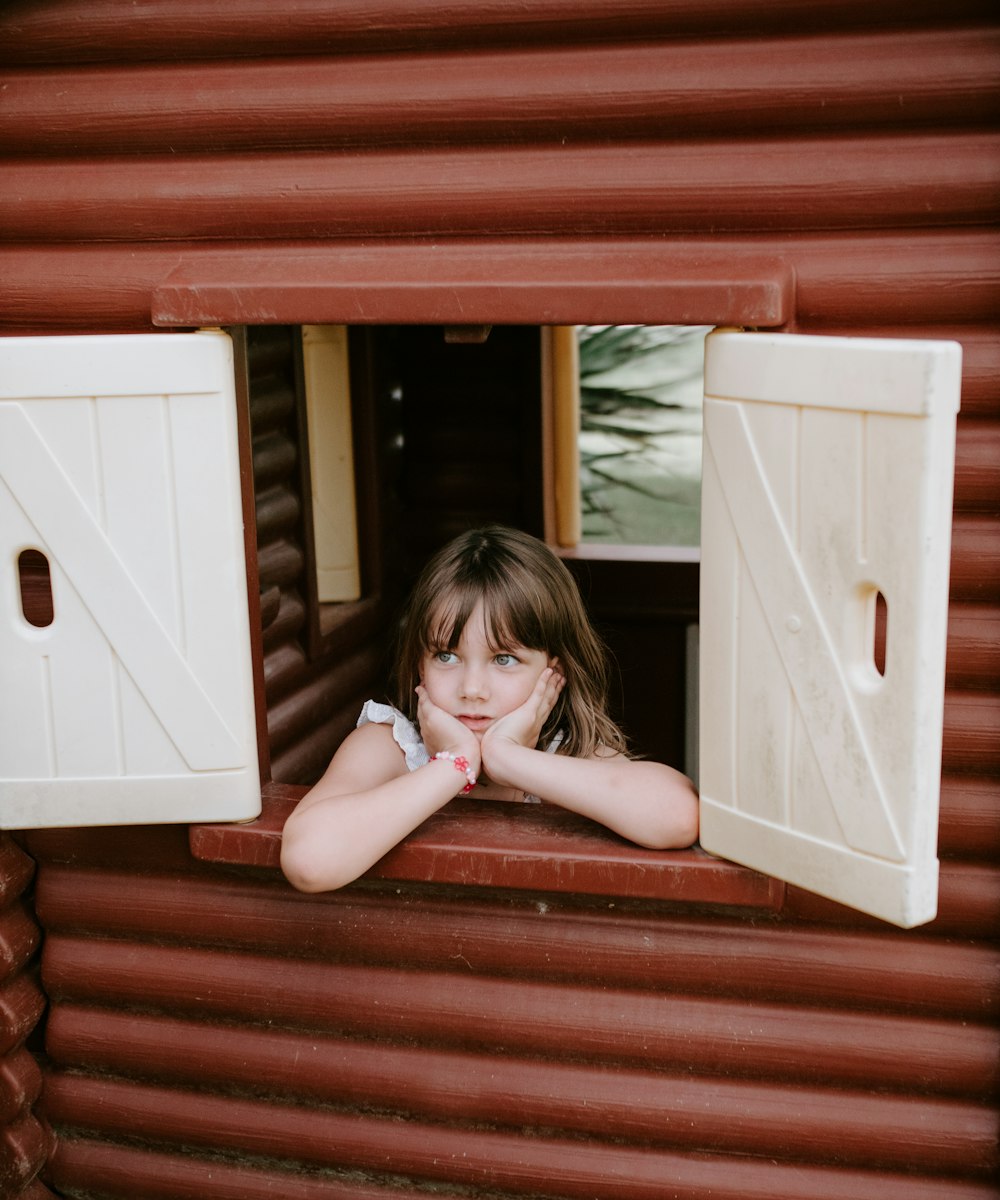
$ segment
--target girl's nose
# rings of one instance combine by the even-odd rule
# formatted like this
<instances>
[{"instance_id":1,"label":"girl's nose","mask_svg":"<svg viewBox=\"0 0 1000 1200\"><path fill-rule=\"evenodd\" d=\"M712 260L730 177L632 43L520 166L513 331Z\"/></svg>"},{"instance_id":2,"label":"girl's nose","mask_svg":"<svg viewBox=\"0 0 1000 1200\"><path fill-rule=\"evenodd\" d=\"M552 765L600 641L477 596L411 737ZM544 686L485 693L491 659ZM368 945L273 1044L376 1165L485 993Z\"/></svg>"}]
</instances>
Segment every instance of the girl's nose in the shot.
<instances>
[{"instance_id":1,"label":"girl's nose","mask_svg":"<svg viewBox=\"0 0 1000 1200\"><path fill-rule=\"evenodd\" d=\"M463 673L461 693L464 699L485 699L488 692L488 686L485 671L475 666L468 666Z\"/></svg>"}]
</instances>

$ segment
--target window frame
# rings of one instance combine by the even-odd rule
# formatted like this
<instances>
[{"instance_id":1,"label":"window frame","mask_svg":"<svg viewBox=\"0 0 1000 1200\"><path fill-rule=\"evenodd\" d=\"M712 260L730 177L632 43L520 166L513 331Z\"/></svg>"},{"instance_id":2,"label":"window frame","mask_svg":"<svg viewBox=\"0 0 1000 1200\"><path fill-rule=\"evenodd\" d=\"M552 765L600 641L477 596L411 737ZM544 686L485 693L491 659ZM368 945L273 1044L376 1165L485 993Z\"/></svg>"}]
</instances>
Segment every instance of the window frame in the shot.
<instances>
[{"instance_id":1,"label":"window frame","mask_svg":"<svg viewBox=\"0 0 1000 1200\"><path fill-rule=\"evenodd\" d=\"M309 253L277 254L268 246L237 256L222 255L183 259L153 291L151 305L154 326L180 330L261 324L468 324L675 323L792 331L795 312L795 278L791 265L778 255L762 255L743 245L736 254L706 245L652 244L646 239L491 241L468 243L429 246L416 242L312 248ZM268 826L289 794L270 782L263 698L259 592L251 489L244 488L253 667L263 787L269 810L249 827L190 825L189 837L203 849L214 840L250 839L234 860L247 865L268 865L258 838L275 845L281 829ZM452 845L462 884L484 878L466 869L496 856L508 863L512 847L491 845L442 813L429 830L419 830L374 870L388 878L420 875L411 862L438 840ZM691 873L698 851L662 855L662 886L656 898L691 899L679 881ZM251 469L248 416L239 403L241 468L245 482ZM785 889L757 873L711 859L712 868ZM437 883L441 854L432 849L425 881ZM540 813L556 836L562 812ZM528 834L517 854L538 861ZM562 869L558 856L545 858L554 879ZM617 866L608 871L612 891L619 891ZM626 857L636 864L645 852L629 847ZM225 854L198 853L197 857L226 862ZM599 831L601 845L612 836ZM721 900L715 890L706 902ZM490 886L505 886L494 877Z\"/></svg>"},{"instance_id":2,"label":"window frame","mask_svg":"<svg viewBox=\"0 0 1000 1200\"><path fill-rule=\"evenodd\" d=\"M827 371L820 372L820 377L825 380L825 388L814 402L809 402L806 407L850 410L854 414L885 413L890 419L909 418L910 415L930 416L936 424L927 427L931 435L929 439L925 430L918 445L915 461L922 464L926 460L934 466L928 480L929 497L950 501L953 460L946 453L947 448L942 449L942 436L947 431L947 420L953 421L958 407L958 379L960 377L960 347L955 343L926 342L923 341L901 341L867 340L862 337L844 341L845 346L851 347L846 370L839 366L841 352L838 338L814 336L813 337L723 335L721 346L731 347L733 344L750 344L750 360L755 367L755 377L751 384L744 381L744 385L752 389L744 395L740 383L723 384L720 396L713 395L713 401L721 401L731 407L733 403L754 402L783 403L801 407L803 394L801 383L794 392L788 390L790 384L786 379L780 391L773 394L770 389L775 380L783 378L782 372L774 371L770 363L762 370L761 350L768 354L767 346L777 348L778 343L784 343L784 352L792 352L792 364L795 364L795 372L801 375L813 370L812 360L807 357L815 347L822 343L822 351L826 355ZM239 404L236 404L233 383L239 372L233 367L228 340L221 375L216 361L216 377L222 379L221 390L213 392L206 386L204 377L190 380L197 384L193 394L201 395L209 391L211 395L222 394L228 399L223 411L224 423L228 430L223 448L231 463L229 479L233 481L229 488L229 498L217 508L220 509L228 505L236 515L245 507L253 494L246 486L241 491L238 485L240 479L245 481L248 464L248 425L240 436L236 436L236 423L234 418L239 418ZM132 395L130 390L140 385L132 381L137 374L137 361L133 352L137 352L138 342L122 350L115 338L105 338L95 361L99 369L105 361L113 363L117 373L113 383L108 383L108 395ZM66 526L74 528L69 516L79 508L78 499L68 490L56 488L61 499L66 491L65 505L60 498L60 506L44 517L37 528L48 528L52 546L63 546L67 562L73 558L66 548L70 544L66 541ZM459 859L471 857L480 859L481 864L487 864L497 853L501 862L508 862L508 848L504 846L481 846L482 837L469 839L468 832L462 834L461 823L456 827L454 822L448 821L451 844L454 844L456 828L459 833ZM35 391L36 388L45 388L48 374L38 363L37 356L41 348L31 346L31 354L35 355L35 366L31 368L31 379L23 385L28 388L25 392L12 392L11 398L19 404L18 396L48 396L48 391ZM941 547L947 550L945 535L951 536L951 508L949 502L946 513L940 505L934 505L932 520L938 533L934 536L940 557ZM887 349L894 365L898 362L905 368L902 372L894 371L884 377L884 372L869 370L872 354L886 356ZM726 478L735 482L743 478L742 470L738 468L743 460L730 456ZM439 882L435 868L440 853L436 850L431 853L428 866L420 869L432 871L426 882ZM927 627L926 637L917 638L918 648L923 647L924 641L931 644L939 634L944 638L940 630ZM935 595L932 618L942 603L942 617L947 617L947 587L942 601L941 596ZM870 401L862 403L856 394L860 379L866 380L867 391L870 391ZM186 354L170 356L170 365L190 366L192 359ZM130 422L121 422L113 427L120 444L131 446L130 442L122 442L122 428L127 432L131 428ZM13 457L8 464L11 480L29 478L15 466ZM922 471L915 473L910 458L904 458L904 472L910 472L910 480L922 478ZM246 461L238 462L232 452L237 441L242 449L246 450ZM925 744L934 738L926 734L934 734L933 725L921 726L921 735ZM228 548L217 555L221 563L229 563L231 566L234 559ZM101 575L102 580L119 580L119 568L108 568L107 575ZM630 846L626 859L634 863L643 853ZM538 846L525 845L526 857L538 859ZM240 538L240 527L235 521L230 522L230 533L235 536L237 546ZM785 604L778 594L771 597L771 612ZM934 687L935 664L931 665L927 681L933 693L936 690ZM943 575L940 566L935 564L933 575L939 581L946 580L946 569ZM921 846L928 844L926 823L920 828ZM186 487L179 493L188 500L196 493L193 487ZM145 347L145 370L147 370L153 347ZM202 362L201 349L206 345L200 341L198 353L194 353L193 361ZM891 496L882 497L881 511L886 511ZM941 688L944 688L944 655L941 655ZM809 885L798 875L789 875L786 878L794 878L801 886ZM242 534L245 538L252 530L252 522L247 522ZM890 456L885 461L892 461L892 442L884 443ZM253 565L258 565L250 556L247 559L247 571L250 572ZM160 395L157 389L151 391L139 391L139 395ZM924 533L918 533L917 552L920 552ZM788 629L797 632L801 623L788 623ZM724 589L710 590L708 595L725 595ZM146 776L139 776L135 781L140 791ZM181 687L174 689L174 697L187 694ZM543 814L543 822L551 816L557 821L566 819L555 815ZM235 414L229 415L228 403L234 405L238 410ZM202 440L207 445L217 445L210 436ZM580 830L565 830L572 840ZM421 838L414 839L415 848L426 844ZM404 860L407 859L407 847L398 848ZM595 856L585 850L582 854L583 861ZM190 821L190 817L174 816L174 821ZM886 379L887 393L877 390ZM116 557L104 554L109 563L116 563ZM262 860L256 853L252 861L261 866ZM247 660L244 673L251 674L251 664ZM922 497L917 499L917 507L923 510L924 505ZM398 857L395 851L387 856L387 860L395 860ZM193 351L193 341L205 337L205 334L195 335L191 339ZM928 371L927 365L934 360L934 371ZM928 708L927 719L933 719L934 713ZM837 359L837 371L832 371L834 357ZM65 380L56 385L56 391L60 386L68 386ZM551 857L548 852L540 855L547 861ZM462 881L468 881L467 871L461 875ZM729 503L733 512L743 511ZM549 864L558 873L558 863ZM495 877L491 877L492 886L498 886ZM910 859L905 859L904 866L910 868ZM221 338L216 334L217 346L221 346ZM671 894L676 899L679 894L675 888ZM76 391L68 391L67 395L78 396ZM126 367L123 372L119 366L123 360ZM921 587L916 590L916 595L923 595ZM931 810L924 805L923 815ZM547 833L557 832L554 825ZM902 672L902 678L909 678L908 673ZM131 774L123 781L132 782ZM160 352L162 346L155 346L156 352ZM241 590L246 580L239 581ZM817 623L822 635L822 622ZM205 769L196 765L194 771ZM539 875L531 876L536 883ZM244 614L240 613L240 622L244 620ZM232 815L226 817L228 821L234 820ZM203 480L204 472L196 477ZM117 390L125 386L125 393ZM912 738L912 730L905 735ZM526 820L518 823L526 827ZM849 526L852 519L849 515L847 519ZM193 579L198 575L188 572ZM444 840L446 846L449 842L448 836ZM448 816L461 816L460 812ZM218 640L227 641L223 635ZM146 791L150 790L146 779ZM917 695L921 694L921 689L916 690ZM936 818L936 796L934 814ZM515 870L511 859L511 870ZM738 380L735 373L732 380ZM765 856L765 862L772 862ZM247 707L247 715L252 715ZM917 924L918 920L908 924ZM755 389L762 389L759 394ZM98 390L97 395L104 395ZM154 820L161 820L157 815ZM152 640L157 641L151 633ZM259 604L259 588L258 588L258 604ZM232 608L228 612L232 616ZM739 439L733 445L739 444ZM194 476L184 476L193 479ZM210 510L214 515L215 509Z\"/></svg>"},{"instance_id":3,"label":"window frame","mask_svg":"<svg viewBox=\"0 0 1000 1200\"><path fill-rule=\"evenodd\" d=\"M593 547L586 546L582 544L572 547L567 547L563 548L563 552L569 557L576 557L585 562L593 557L607 558L621 562L630 558L630 547L611 547L611 551L610 555L606 550L603 554L599 553L598 556L592 556L591 551ZM423 842L423 836L430 836L432 842L433 837L429 829L421 827L412 837L413 844L412 848L413 854L408 854L402 851L390 853L382 864L384 869L387 864L411 862L414 854L419 860L419 850L413 847L420 847ZM549 369L545 373L546 380L550 380L552 369L553 360L556 357L550 351L549 357L543 354L543 362L547 362ZM438 876L437 869L433 875L426 878L425 882L445 882L444 876ZM550 445L559 438L552 436L552 425L556 423L550 419L550 424L546 426L547 437L549 435ZM432 862L437 862L442 847L437 847L431 855ZM471 853L471 847L467 845L461 847L460 853ZM551 514L552 510L555 509L555 505L551 504L546 506L546 515ZM462 878L468 879L468 866L462 869ZM647 552L647 557L652 558L662 558L653 550L652 554ZM551 469L546 473L548 477L545 482L551 482L551 476L554 474ZM480 868L484 868L489 856L488 856L479 864ZM544 404L543 409L552 408L551 404ZM557 389L553 385L550 391L550 395ZM551 467L551 457L546 457L546 462L549 462ZM395 878L396 874L391 874L391 865L390 867L390 877ZM820 341L831 341L827 338L820 338ZM454 823L450 833L455 833ZM431 821L430 827L435 826L435 821ZM450 846L455 850L454 840ZM411 843L411 839L407 839L407 844ZM460 829L461 827L461 814L460 816ZM778 341L783 340L779 336ZM793 337L791 341L797 341ZM510 884L510 886L516 886L516 884ZM925 920L929 918L922 918Z\"/></svg>"}]
</instances>

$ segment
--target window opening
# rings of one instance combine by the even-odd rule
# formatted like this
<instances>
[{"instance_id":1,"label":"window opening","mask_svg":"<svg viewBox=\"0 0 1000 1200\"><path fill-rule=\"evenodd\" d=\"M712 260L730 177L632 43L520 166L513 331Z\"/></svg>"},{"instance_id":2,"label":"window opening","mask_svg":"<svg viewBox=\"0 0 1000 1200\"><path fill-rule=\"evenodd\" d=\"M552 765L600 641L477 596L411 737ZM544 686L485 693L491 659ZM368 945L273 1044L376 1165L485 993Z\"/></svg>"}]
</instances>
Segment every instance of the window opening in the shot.
<instances>
[{"instance_id":1,"label":"window opening","mask_svg":"<svg viewBox=\"0 0 1000 1200\"><path fill-rule=\"evenodd\" d=\"M583 543L691 547L699 546L704 339L712 326L648 325L578 325L580 497Z\"/></svg>"}]
</instances>

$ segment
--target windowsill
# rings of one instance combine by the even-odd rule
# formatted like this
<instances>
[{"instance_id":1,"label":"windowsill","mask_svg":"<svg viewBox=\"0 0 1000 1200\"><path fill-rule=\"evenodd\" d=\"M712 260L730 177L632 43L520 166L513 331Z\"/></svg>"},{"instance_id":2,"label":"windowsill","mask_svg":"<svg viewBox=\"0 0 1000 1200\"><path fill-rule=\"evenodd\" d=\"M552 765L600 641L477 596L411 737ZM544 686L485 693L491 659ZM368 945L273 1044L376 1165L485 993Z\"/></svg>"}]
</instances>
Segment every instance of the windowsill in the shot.
<instances>
[{"instance_id":1,"label":"windowsill","mask_svg":"<svg viewBox=\"0 0 1000 1200\"><path fill-rule=\"evenodd\" d=\"M364 879L446 884L743 907L777 911L783 902L784 884L769 877L706 854L698 848L681 851L653 851L630 844L592 822L555 807L455 800L425 823L371 869ZM262 793L262 815L252 823L191 825L189 833L190 850L198 861L278 869L281 831L286 818L307 788L268 783Z\"/></svg>"}]
</instances>

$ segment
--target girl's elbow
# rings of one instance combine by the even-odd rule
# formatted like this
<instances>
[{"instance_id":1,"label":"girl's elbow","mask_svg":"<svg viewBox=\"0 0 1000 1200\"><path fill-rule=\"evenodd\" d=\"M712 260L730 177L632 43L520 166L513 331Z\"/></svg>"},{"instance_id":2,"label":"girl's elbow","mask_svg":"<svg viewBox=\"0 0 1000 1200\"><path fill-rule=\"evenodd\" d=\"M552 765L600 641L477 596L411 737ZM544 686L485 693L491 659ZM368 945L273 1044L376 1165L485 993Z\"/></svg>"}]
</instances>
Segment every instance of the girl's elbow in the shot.
<instances>
[{"instance_id":1,"label":"girl's elbow","mask_svg":"<svg viewBox=\"0 0 1000 1200\"><path fill-rule=\"evenodd\" d=\"M289 867L283 866L282 869L287 882L297 891L304 894L318 894L335 889L335 886L326 880L300 871L294 866Z\"/></svg>"},{"instance_id":2,"label":"girl's elbow","mask_svg":"<svg viewBox=\"0 0 1000 1200\"><path fill-rule=\"evenodd\" d=\"M297 891L312 895L329 889L325 879L321 879L311 868L311 864L303 861L296 855L287 855L283 853L281 857L281 869L288 883Z\"/></svg>"},{"instance_id":3,"label":"girl's elbow","mask_svg":"<svg viewBox=\"0 0 1000 1200\"><path fill-rule=\"evenodd\" d=\"M672 848L679 849L689 848L697 842L699 835L699 803L696 795L685 804L683 812L679 814L674 831L674 839Z\"/></svg>"},{"instance_id":4,"label":"girl's elbow","mask_svg":"<svg viewBox=\"0 0 1000 1200\"><path fill-rule=\"evenodd\" d=\"M698 840L700 825L700 803L698 794L693 785L689 784L689 789L680 801L676 815L675 835L674 849L690 848Z\"/></svg>"},{"instance_id":5,"label":"girl's elbow","mask_svg":"<svg viewBox=\"0 0 1000 1200\"><path fill-rule=\"evenodd\" d=\"M699 803L697 795L692 788L691 792L676 799L663 814L663 818L656 828L649 831L650 835L643 843L648 849L665 850L689 849L699 838Z\"/></svg>"},{"instance_id":6,"label":"girl's elbow","mask_svg":"<svg viewBox=\"0 0 1000 1200\"><path fill-rule=\"evenodd\" d=\"M685 849L691 846L699 839L699 797L694 784L678 771L660 764L643 764L649 773L650 788L647 794L647 826L640 844L647 848L656 850Z\"/></svg>"},{"instance_id":7,"label":"girl's elbow","mask_svg":"<svg viewBox=\"0 0 1000 1200\"><path fill-rule=\"evenodd\" d=\"M307 894L316 894L337 889L351 882L352 878L342 877L328 857L316 855L314 846L285 838L282 844L280 859L281 870L289 884L298 891Z\"/></svg>"}]
</instances>

